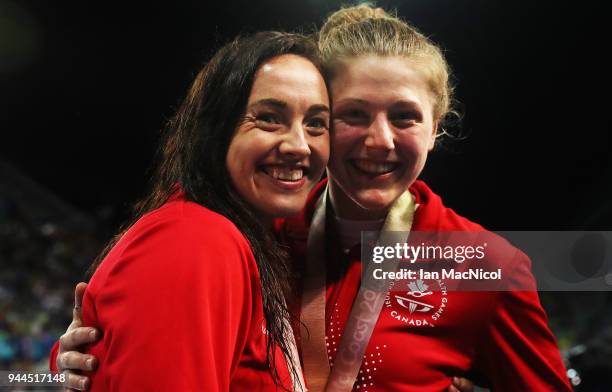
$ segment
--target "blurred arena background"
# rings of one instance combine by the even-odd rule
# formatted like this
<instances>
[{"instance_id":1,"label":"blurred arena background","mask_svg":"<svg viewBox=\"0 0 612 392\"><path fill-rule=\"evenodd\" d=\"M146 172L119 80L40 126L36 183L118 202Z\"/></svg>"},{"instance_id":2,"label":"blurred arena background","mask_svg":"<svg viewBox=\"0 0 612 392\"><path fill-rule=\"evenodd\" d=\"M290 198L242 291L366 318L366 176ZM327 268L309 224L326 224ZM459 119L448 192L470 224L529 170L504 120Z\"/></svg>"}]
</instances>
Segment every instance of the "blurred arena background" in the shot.
<instances>
[{"instance_id":1,"label":"blurred arena background","mask_svg":"<svg viewBox=\"0 0 612 392\"><path fill-rule=\"evenodd\" d=\"M129 207L144 191L159 132L181 98L197 69L219 45L239 33L268 29L312 31L328 13L344 2L334 1L181 1L169 5L0 0L0 370L46 369L48 350L70 321L74 287L101 248L129 213ZM604 54L604 12L596 2L449 0L423 1L377 1L386 8L395 8L445 49L457 83L457 95L464 117L459 130L466 140L451 143L431 156L424 177L435 191L443 195L451 208L489 228L499 230L612 230L612 170L609 105L609 65ZM606 377L612 370L612 300L610 292L576 293L547 293L541 295L563 352L570 359L577 391L610 391L612 383Z\"/></svg>"},{"instance_id":2,"label":"blurred arena background","mask_svg":"<svg viewBox=\"0 0 612 392\"><path fill-rule=\"evenodd\" d=\"M10 164L0 161L0 359L0 370L26 369L41 370L48 366L48 353L55 340L65 330L66 322L73 316L69 305L73 301L72 284L83 278L83 273L99 249L101 236L100 227L95 218L75 209L21 173Z\"/></svg>"}]
</instances>

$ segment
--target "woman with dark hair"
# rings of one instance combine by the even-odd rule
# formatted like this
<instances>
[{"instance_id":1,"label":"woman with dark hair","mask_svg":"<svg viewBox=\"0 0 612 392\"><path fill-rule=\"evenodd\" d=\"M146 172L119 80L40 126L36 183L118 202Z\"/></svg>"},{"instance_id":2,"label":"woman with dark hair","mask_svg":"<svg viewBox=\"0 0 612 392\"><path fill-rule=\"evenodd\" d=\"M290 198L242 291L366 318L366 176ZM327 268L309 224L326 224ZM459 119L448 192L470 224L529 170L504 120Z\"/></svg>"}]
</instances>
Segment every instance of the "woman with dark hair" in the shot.
<instances>
[{"instance_id":1,"label":"woman with dark hair","mask_svg":"<svg viewBox=\"0 0 612 392\"><path fill-rule=\"evenodd\" d=\"M198 74L170 126L161 150L161 157L151 192L139 205L133 219L110 244L91 268L93 274L83 298L82 310L83 324L100 329L103 338L87 350L99 360L99 368L91 377L91 391L160 390L223 391L249 388L299 390L303 384L291 331L289 313L283 297L288 290L289 272L286 255L276 242L272 230L273 219L297 213L303 207L308 193L321 177L329 155L329 102L325 83L319 69L316 45L309 39L297 34L266 32L238 39L222 47ZM180 331L180 339L171 339L172 331Z\"/></svg>"}]
</instances>

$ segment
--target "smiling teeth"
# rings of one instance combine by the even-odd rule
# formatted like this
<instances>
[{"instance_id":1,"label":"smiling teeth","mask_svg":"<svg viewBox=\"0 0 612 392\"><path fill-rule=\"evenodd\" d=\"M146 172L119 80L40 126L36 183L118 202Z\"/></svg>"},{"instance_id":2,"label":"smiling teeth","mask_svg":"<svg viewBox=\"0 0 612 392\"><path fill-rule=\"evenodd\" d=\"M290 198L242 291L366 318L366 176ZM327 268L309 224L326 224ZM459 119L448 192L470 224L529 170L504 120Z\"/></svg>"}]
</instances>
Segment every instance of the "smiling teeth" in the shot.
<instances>
[{"instance_id":1,"label":"smiling teeth","mask_svg":"<svg viewBox=\"0 0 612 392\"><path fill-rule=\"evenodd\" d=\"M265 170L269 175L275 179L286 181L297 181L303 178L303 169L299 168L270 167Z\"/></svg>"},{"instance_id":2,"label":"smiling teeth","mask_svg":"<svg viewBox=\"0 0 612 392\"><path fill-rule=\"evenodd\" d=\"M372 174L381 174L386 173L392 171L396 167L396 163L379 163L363 160L355 160L354 163L357 168L365 172Z\"/></svg>"}]
</instances>

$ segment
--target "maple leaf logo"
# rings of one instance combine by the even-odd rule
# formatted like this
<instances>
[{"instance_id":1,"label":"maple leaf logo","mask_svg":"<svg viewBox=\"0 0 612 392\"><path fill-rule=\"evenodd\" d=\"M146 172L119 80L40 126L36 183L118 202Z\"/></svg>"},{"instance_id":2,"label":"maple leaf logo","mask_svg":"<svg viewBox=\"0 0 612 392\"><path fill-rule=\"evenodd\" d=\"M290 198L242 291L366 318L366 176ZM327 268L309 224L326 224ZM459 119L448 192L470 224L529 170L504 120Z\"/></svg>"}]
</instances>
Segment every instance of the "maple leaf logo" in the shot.
<instances>
[{"instance_id":1,"label":"maple leaf logo","mask_svg":"<svg viewBox=\"0 0 612 392\"><path fill-rule=\"evenodd\" d=\"M411 290L407 294L414 297L419 298L424 296L433 294L433 292L431 291L427 291L429 287L423 280L419 279L418 280L410 282L407 287Z\"/></svg>"}]
</instances>

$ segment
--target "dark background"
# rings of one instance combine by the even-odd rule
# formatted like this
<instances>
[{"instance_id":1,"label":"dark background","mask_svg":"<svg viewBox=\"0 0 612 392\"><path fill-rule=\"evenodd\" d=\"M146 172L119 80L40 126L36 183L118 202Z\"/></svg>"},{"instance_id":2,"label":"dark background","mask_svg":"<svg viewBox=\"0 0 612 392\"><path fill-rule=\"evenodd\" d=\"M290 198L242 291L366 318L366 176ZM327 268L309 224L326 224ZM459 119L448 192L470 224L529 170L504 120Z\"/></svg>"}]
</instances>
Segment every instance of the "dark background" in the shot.
<instances>
[{"instance_id":1,"label":"dark background","mask_svg":"<svg viewBox=\"0 0 612 392\"><path fill-rule=\"evenodd\" d=\"M0 52L0 156L76 207L93 213L103 206L115 206L115 222L123 220L131 202L143 194L160 130L185 92L195 72L215 48L237 34L264 29L311 30L341 2L317 0L293 1L180 1L175 4L92 2L1 1L0 42L8 48ZM609 44L603 35L605 11L597 3L552 1L431 0L425 1L382 1L377 4L395 9L445 49L457 83L457 96L464 114L461 130L468 138L432 155L424 175L434 190L443 196L448 205L492 229L521 229L612 228L612 170L608 89L609 70L603 62Z\"/></svg>"}]
</instances>

